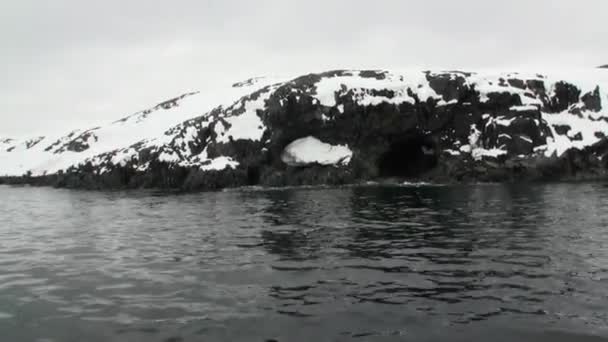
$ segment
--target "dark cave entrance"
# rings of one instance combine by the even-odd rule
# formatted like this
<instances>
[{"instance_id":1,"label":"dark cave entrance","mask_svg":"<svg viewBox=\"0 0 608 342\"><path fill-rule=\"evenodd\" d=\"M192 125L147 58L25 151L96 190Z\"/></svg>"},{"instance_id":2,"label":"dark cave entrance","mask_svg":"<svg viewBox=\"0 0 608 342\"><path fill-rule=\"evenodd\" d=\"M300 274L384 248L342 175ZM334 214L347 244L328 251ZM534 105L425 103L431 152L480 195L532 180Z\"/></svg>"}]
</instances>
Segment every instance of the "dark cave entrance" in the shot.
<instances>
[{"instance_id":1,"label":"dark cave entrance","mask_svg":"<svg viewBox=\"0 0 608 342\"><path fill-rule=\"evenodd\" d=\"M438 160L437 147L434 141L430 137L416 136L393 141L385 153L381 155L378 162L379 177L391 177L414 178L418 177L434 168L437 164Z\"/></svg>"},{"instance_id":2,"label":"dark cave entrance","mask_svg":"<svg viewBox=\"0 0 608 342\"><path fill-rule=\"evenodd\" d=\"M255 166L251 166L247 168L247 185L252 186L259 185L261 177L261 172L259 167Z\"/></svg>"}]
</instances>

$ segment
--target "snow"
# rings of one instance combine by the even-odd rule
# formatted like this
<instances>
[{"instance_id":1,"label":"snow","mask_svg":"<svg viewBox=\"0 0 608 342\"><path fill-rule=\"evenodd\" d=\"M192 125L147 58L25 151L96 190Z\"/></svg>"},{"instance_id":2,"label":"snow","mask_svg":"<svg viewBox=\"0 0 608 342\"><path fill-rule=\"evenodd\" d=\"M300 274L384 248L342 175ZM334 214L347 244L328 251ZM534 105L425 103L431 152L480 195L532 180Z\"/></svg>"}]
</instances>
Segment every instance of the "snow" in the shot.
<instances>
[{"instance_id":1,"label":"snow","mask_svg":"<svg viewBox=\"0 0 608 342\"><path fill-rule=\"evenodd\" d=\"M467 78L467 83L475 87L476 90L480 92L481 96L481 102L484 103L489 101L488 93L507 93L515 95L519 95L523 105L527 107L533 105L542 106L542 101L534 97L529 97L525 95L534 95L531 91L510 86L506 80L513 78L522 79L539 79L536 75L528 78L518 74L506 73L476 73ZM501 79L505 80L506 85L501 85Z\"/></svg>"},{"instance_id":2,"label":"snow","mask_svg":"<svg viewBox=\"0 0 608 342\"><path fill-rule=\"evenodd\" d=\"M263 109L268 98L272 95L272 91L268 90L261 95L254 101L243 101L239 103L239 108L245 107L245 112L237 116L232 116L225 119L225 121L229 124L229 128L224 131L223 125L216 125L217 132L219 137L218 142L229 142L230 137L234 140L245 140L260 141L265 130L265 126L260 118L257 114L257 111Z\"/></svg>"},{"instance_id":3,"label":"snow","mask_svg":"<svg viewBox=\"0 0 608 342\"><path fill-rule=\"evenodd\" d=\"M29 149L25 148L29 139L15 140L8 148L15 146L13 152L7 152L4 144L0 145L0 176L20 176L31 170L32 175L50 174L90 161L99 162L96 156L115 151L120 153L111 161L121 165L137 155L137 150L127 148L139 142L146 141L146 146L161 146L173 138L164 134L169 129L187 120L204 114L221 105L230 106L240 98L268 85L286 81L285 77L257 79L255 84L242 87L227 87L207 94L193 93L177 101L177 105L167 109L157 106L145 111L141 111L96 129L83 130L60 136L49 136ZM248 105L242 121L233 118L226 120L234 126L227 132L237 138L247 138L260 139L262 129L248 129L249 125L258 125L251 113L255 114L255 109L260 107L260 102ZM90 146L87 150L80 152L65 151L56 153L61 147L77 138L81 132L92 131L93 135L86 142ZM179 157L166 153L161 158L166 161L177 161ZM61 142L48 151L44 151L58 140Z\"/></svg>"},{"instance_id":4,"label":"snow","mask_svg":"<svg viewBox=\"0 0 608 342\"><path fill-rule=\"evenodd\" d=\"M204 171L215 170L222 170L228 168L236 169L235 168L240 164L229 157L225 157L223 156L217 158L211 159L209 164L201 165L199 168Z\"/></svg>"},{"instance_id":5,"label":"snow","mask_svg":"<svg viewBox=\"0 0 608 342\"><path fill-rule=\"evenodd\" d=\"M473 123L470 128L470 134L468 140L470 145L474 147L476 147L478 142L480 138L482 133L478 130L476 126Z\"/></svg>"},{"instance_id":6,"label":"snow","mask_svg":"<svg viewBox=\"0 0 608 342\"><path fill-rule=\"evenodd\" d=\"M265 108L266 101L282 83L288 82L290 78L254 78L239 87L227 86L205 94L193 92L102 126L75 131L59 136L55 135L9 140L4 137L0 140L0 175L22 175L30 171L34 175L54 173L89 161L96 165L106 162L123 166L129 161L137 161L140 148L149 148L160 153L159 160L184 166L198 166L205 170L237 166L238 162L224 155L210 160L205 152L194 156L189 144L198 138L198 133L218 119L210 116L213 109L221 109L220 121L214 126L218 142L229 142L230 139L260 141L266 129L257 112ZM525 81L530 80L542 83L549 94L554 90L557 83L563 81L573 84L581 90L581 95L592 92L599 86L603 109L599 112L585 111L582 102L574 106L582 112L578 116L567 111L552 114L541 112L541 117L549 126L554 138L549 138L546 145L535 148L535 153L558 157L570 148L581 149L600 141L601 132L608 135L608 72L600 72L596 69L572 70L562 69L539 75L537 71L514 73L483 71L468 75L453 73L450 77L465 76L465 83L479 91L482 101L489 101L488 92L509 93L520 97L522 105L509 108L513 112L536 111L542 108L542 102L530 90L511 86L507 80L514 78ZM431 88L425 72L418 70L382 72L383 78L363 77L359 71L350 71L334 77L324 77L309 90L293 89L300 96L313 96L313 102L328 107L335 107L338 113L345 113L345 107L336 100L351 95L353 101L360 105L415 103L416 99L407 93L412 91L420 101L434 99L439 107L454 104L456 100L446 101ZM293 163L315 163L330 165L348 162L353 155L348 146L324 144L312 136L290 144L290 151L295 153ZM503 149L487 149L478 141L481 134L476 128L471 132L468 145L452 147L447 153L470 153L474 158L493 157L505 154ZM488 125L510 126L514 119L501 116L495 117L485 114ZM78 152L67 150L67 146L75 141L89 145L88 149ZM559 135L554 128L559 125L566 125L571 128L567 135ZM183 123L194 118L203 118L194 126L184 126ZM255 99L246 96L256 91L260 92ZM137 170L146 170L147 164L137 165ZM377 95L380 90L395 96ZM328 121L333 119L324 115L323 119ZM182 146L178 152L174 146ZM501 133L501 137L511 137Z\"/></svg>"},{"instance_id":7,"label":"snow","mask_svg":"<svg viewBox=\"0 0 608 342\"><path fill-rule=\"evenodd\" d=\"M170 152L163 152L158 156L158 160L162 162L172 163L176 163L180 161L181 160L177 154L173 152L169 153Z\"/></svg>"},{"instance_id":8,"label":"snow","mask_svg":"<svg viewBox=\"0 0 608 342\"><path fill-rule=\"evenodd\" d=\"M236 169L239 165L239 163L231 158L226 156L221 156L214 158L208 158L207 147L203 151L196 155L191 156L187 159L173 158L173 154L169 154L163 161L182 167L196 167L203 171L222 170L229 168ZM148 167L144 167L139 171L143 171Z\"/></svg>"},{"instance_id":9,"label":"snow","mask_svg":"<svg viewBox=\"0 0 608 342\"><path fill-rule=\"evenodd\" d=\"M600 140L594 133L600 132L605 134L608 133L608 122L604 120L592 120L589 113L584 113L582 118L567 112L563 112L558 114L543 114L543 119L549 124L553 137L548 143L545 152L545 156L557 155L561 155L570 148L581 149L592 145ZM571 128L567 136L557 134L554 126L566 125ZM579 141L570 139L580 133L583 139ZM603 114L608 118L608 111Z\"/></svg>"},{"instance_id":10,"label":"snow","mask_svg":"<svg viewBox=\"0 0 608 342\"><path fill-rule=\"evenodd\" d=\"M519 136L520 139L530 143L533 143L533 140L530 138L526 136Z\"/></svg>"},{"instance_id":11,"label":"snow","mask_svg":"<svg viewBox=\"0 0 608 342\"><path fill-rule=\"evenodd\" d=\"M361 77L359 72L353 72L349 75L322 78L316 85L316 97L322 106L332 107L336 106L336 95L341 96L346 95L343 86L348 90L353 90L353 100L361 106L376 105L383 103L400 104L406 102L411 103L415 103L415 99L407 94L408 89L416 90L415 92L422 101L432 98L439 100L443 99L429 85L424 72L419 71L402 74L390 73L385 73L385 79L379 79L368 77ZM379 96L370 94L369 90L388 90L394 92L394 97Z\"/></svg>"},{"instance_id":12,"label":"snow","mask_svg":"<svg viewBox=\"0 0 608 342\"><path fill-rule=\"evenodd\" d=\"M461 146L459 150L460 150L460 152L466 153L470 154L472 151L473 150L471 146L469 145L464 145L462 146Z\"/></svg>"},{"instance_id":13,"label":"snow","mask_svg":"<svg viewBox=\"0 0 608 342\"><path fill-rule=\"evenodd\" d=\"M133 149L129 149L121 151L117 151L116 155L112 157L111 161L112 161L113 164L118 165L122 165L124 166L127 162L128 161L133 158L136 153L137 152Z\"/></svg>"},{"instance_id":14,"label":"snow","mask_svg":"<svg viewBox=\"0 0 608 342\"><path fill-rule=\"evenodd\" d=\"M471 154L474 160L480 160L486 157L491 157L496 158L507 153L507 151L497 148L488 149L480 148L474 148Z\"/></svg>"},{"instance_id":15,"label":"snow","mask_svg":"<svg viewBox=\"0 0 608 342\"><path fill-rule=\"evenodd\" d=\"M5 150L9 149L14 146L15 142L15 140L10 138L2 137L0 137L0 152L7 151Z\"/></svg>"},{"instance_id":16,"label":"snow","mask_svg":"<svg viewBox=\"0 0 608 342\"><path fill-rule=\"evenodd\" d=\"M469 145L465 145L460 148L460 151L466 153L470 153L473 158L474 159L479 161L486 157L491 157L495 158L499 156L507 154L507 151L500 148L495 148L487 149L480 145L480 141L481 133L475 125L471 125L470 134L468 139L469 141Z\"/></svg>"},{"instance_id":17,"label":"snow","mask_svg":"<svg viewBox=\"0 0 608 342\"><path fill-rule=\"evenodd\" d=\"M500 117L493 118L489 118L486 124L486 127L490 127L488 126L493 125L495 126L497 125L504 126L510 126L511 124L515 119L516 118L507 119L502 116L498 116Z\"/></svg>"},{"instance_id":18,"label":"snow","mask_svg":"<svg viewBox=\"0 0 608 342\"><path fill-rule=\"evenodd\" d=\"M348 165L352 156L352 152L346 145L333 145L325 143L312 136L308 136L294 141L285 148L281 157L283 162L290 166L302 166L311 164L330 165Z\"/></svg>"},{"instance_id":19,"label":"snow","mask_svg":"<svg viewBox=\"0 0 608 342\"><path fill-rule=\"evenodd\" d=\"M453 105L458 103L458 101L459 100L455 99L448 101L447 102L442 99L437 104L438 107L441 106Z\"/></svg>"},{"instance_id":20,"label":"snow","mask_svg":"<svg viewBox=\"0 0 608 342\"><path fill-rule=\"evenodd\" d=\"M520 112L525 111L535 111L539 109L539 106L535 105L526 105L522 106L514 106L510 108L511 110Z\"/></svg>"}]
</instances>

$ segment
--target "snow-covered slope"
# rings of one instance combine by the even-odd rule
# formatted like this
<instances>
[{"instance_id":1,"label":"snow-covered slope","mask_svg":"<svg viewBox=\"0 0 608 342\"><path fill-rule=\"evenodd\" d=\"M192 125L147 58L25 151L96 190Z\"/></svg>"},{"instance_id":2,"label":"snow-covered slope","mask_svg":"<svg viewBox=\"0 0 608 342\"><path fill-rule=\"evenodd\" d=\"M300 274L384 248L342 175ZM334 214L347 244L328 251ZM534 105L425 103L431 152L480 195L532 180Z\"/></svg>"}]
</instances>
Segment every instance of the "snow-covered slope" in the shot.
<instances>
[{"instance_id":1,"label":"snow-covered slope","mask_svg":"<svg viewBox=\"0 0 608 342\"><path fill-rule=\"evenodd\" d=\"M13 139L6 137L0 137L0 150L4 150L9 147L12 146L13 140Z\"/></svg>"},{"instance_id":2,"label":"snow-covered slope","mask_svg":"<svg viewBox=\"0 0 608 342\"><path fill-rule=\"evenodd\" d=\"M23 140L0 140L0 175L17 176L28 174L35 176L78 170L100 175L124 168L144 173L162 164L205 172L256 167L281 160L291 166L335 164L344 168L376 153L386 153L393 145L406 138L420 142L423 155L432 156L442 155L475 160L533 157L556 158L573 149L582 150L603 140L608 134L608 69L586 69L551 72L543 75L535 72L489 72L371 71L345 70L306 75L294 79L254 78L213 93L187 93L103 126L70 132L62 136L35 137Z\"/></svg>"},{"instance_id":3,"label":"snow-covered slope","mask_svg":"<svg viewBox=\"0 0 608 342\"><path fill-rule=\"evenodd\" d=\"M14 139L4 139L0 141L0 176L15 176L30 173L35 176L55 173L84 163L89 159L102 154L130 147L134 144L155 141L162 143L166 131L172 127L188 119L202 115L217 106L228 105L258 88L283 80L259 77L210 94L203 94L196 92L187 93L158 104L153 107L130 115L101 127L95 127L82 130L76 130L61 136L42 136L20 140Z\"/></svg>"}]
</instances>

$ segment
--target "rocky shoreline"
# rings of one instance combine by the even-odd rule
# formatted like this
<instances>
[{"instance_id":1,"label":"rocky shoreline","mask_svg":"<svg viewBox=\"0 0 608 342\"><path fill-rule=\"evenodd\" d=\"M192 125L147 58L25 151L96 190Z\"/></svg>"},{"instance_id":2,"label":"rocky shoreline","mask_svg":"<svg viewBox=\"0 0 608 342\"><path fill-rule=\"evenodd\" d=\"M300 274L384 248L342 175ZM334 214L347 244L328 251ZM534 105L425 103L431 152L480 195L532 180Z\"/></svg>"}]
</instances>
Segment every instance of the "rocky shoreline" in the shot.
<instances>
[{"instance_id":1,"label":"rocky shoreline","mask_svg":"<svg viewBox=\"0 0 608 342\"><path fill-rule=\"evenodd\" d=\"M120 167L108 173L100 174L83 171L78 171L41 176L22 176L0 177L0 184L12 185L50 186L60 188L96 190L151 189L168 189L191 192L196 191L211 191L246 186L279 187L288 186L364 184L368 182L382 182L387 179L396 184L403 182L449 184L467 184L493 182L513 183L520 182L553 182L608 181L608 163L599 161L595 156L597 150L608 154L608 140L584 151L571 150L558 158L531 158L504 160L467 161L449 156L438 159L438 165L428 172L417 177L366 177L349 167L311 166L304 168L287 168L280 170L266 170L265 174L251 176L251 170L227 170L203 172L195 168L175 167L168 164L145 172L133 172L127 167Z\"/></svg>"},{"instance_id":2,"label":"rocky shoreline","mask_svg":"<svg viewBox=\"0 0 608 342\"><path fill-rule=\"evenodd\" d=\"M404 74L372 70L356 71L340 70L307 75L287 81L255 86L258 79L237 83L232 87L253 87L247 94L166 129L160 137L143 139L98 153L91 152L103 138L104 128L96 128L54 140L54 144L46 147L44 138L26 142L21 152L16 144L1 153L27 153L38 145L42 158L51 157L55 165L65 153L71 158L85 156L58 170L32 168L23 173L0 177L0 184L26 184L89 189L166 188L188 191L212 190L250 185L269 186L320 185L350 184L389 178L411 181L451 183L586 180L608 179L608 112L602 105L608 98L602 83L581 85L567 80L552 80L540 74L526 75L517 74L483 75L459 71ZM113 123L112 129L122 129L123 125L135 125L184 105L184 101L200 94L188 93L140 113L136 122L131 116Z\"/></svg>"}]
</instances>

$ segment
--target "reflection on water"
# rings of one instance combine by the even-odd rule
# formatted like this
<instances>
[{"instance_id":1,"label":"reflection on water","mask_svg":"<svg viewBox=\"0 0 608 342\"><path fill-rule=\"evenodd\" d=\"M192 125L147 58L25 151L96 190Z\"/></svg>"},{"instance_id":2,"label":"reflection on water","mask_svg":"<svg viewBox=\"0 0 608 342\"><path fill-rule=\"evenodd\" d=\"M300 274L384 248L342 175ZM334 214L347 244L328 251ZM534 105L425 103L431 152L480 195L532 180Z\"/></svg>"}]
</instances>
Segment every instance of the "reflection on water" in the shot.
<instances>
[{"instance_id":1,"label":"reflection on water","mask_svg":"<svg viewBox=\"0 0 608 342\"><path fill-rule=\"evenodd\" d=\"M593 340L608 337L608 188L600 183L514 186L492 185L441 187L396 187L380 186L278 190L246 189L216 193L176 195L147 192L86 192L36 188L0 188L0 331L5 341L275 341L424 340Z\"/></svg>"}]
</instances>

